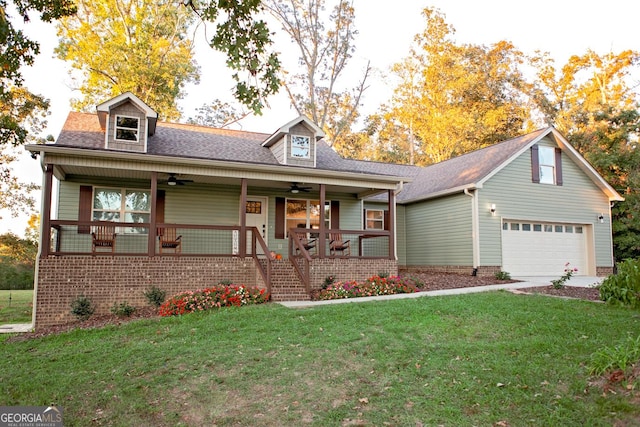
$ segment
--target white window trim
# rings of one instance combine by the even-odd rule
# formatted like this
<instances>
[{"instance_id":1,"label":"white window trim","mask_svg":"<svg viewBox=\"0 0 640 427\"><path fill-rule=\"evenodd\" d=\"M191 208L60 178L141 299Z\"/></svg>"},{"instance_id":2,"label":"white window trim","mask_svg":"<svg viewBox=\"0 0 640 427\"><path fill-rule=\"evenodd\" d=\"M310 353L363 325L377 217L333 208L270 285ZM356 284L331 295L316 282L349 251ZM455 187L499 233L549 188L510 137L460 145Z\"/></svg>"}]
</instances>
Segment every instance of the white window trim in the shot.
<instances>
[{"instance_id":1,"label":"white window trim","mask_svg":"<svg viewBox=\"0 0 640 427\"><path fill-rule=\"evenodd\" d=\"M311 137L304 135L291 135L291 157L297 159L311 159ZM294 154L297 148L302 149L302 147L294 142L298 138L302 138L306 139L307 143L306 149L307 153L306 156L299 156Z\"/></svg>"},{"instance_id":2,"label":"white window trim","mask_svg":"<svg viewBox=\"0 0 640 427\"><path fill-rule=\"evenodd\" d=\"M140 142L140 124L141 120L140 117L130 116L124 115L120 115L116 114L114 121L114 141L133 144ZM120 129L131 131L135 131L136 139L135 141L125 139L121 139L117 138L117 130ZM138 124L136 128L131 128L118 126L117 124L119 118L126 118L133 119L137 120Z\"/></svg>"},{"instance_id":3,"label":"white window trim","mask_svg":"<svg viewBox=\"0 0 640 427\"><path fill-rule=\"evenodd\" d=\"M101 186L94 186L93 188L91 212L91 218L94 219L94 212L115 212L114 210L106 209L96 209L94 205L97 190L119 190L121 195L120 204L120 208L118 211L120 217L119 221L111 221L115 223L125 223L127 213L140 214L151 214L151 206L148 211L136 210L126 210L126 196L127 192L140 192L149 193L149 197L151 192L149 189L128 188ZM128 231L130 227L124 227L124 229L117 232L138 235L147 235L147 233L135 233Z\"/></svg>"},{"instance_id":4,"label":"white window trim","mask_svg":"<svg viewBox=\"0 0 640 427\"><path fill-rule=\"evenodd\" d=\"M306 201L306 209L305 228L309 228L310 218L310 209L312 205L311 201L320 201L316 199L308 199L302 198L292 197L285 199L285 213L284 217L285 225L285 238L288 238L288 227L286 226L289 219L295 219L288 216L286 207L287 207L289 202L295 200L302 201ZM324 212L320 212L320 220L324 219L324 220L329 223L324 225L328 228L330 228L331 222L331 200L325 200L325 207L328 206L329 207L328 214L329 214L327 218L324 218Z\"/></svg>"},{"instance_id":5,"label":"white window trim","mask_svg":"<svg viewBox=\"0 0 640 427\"><path fill-rule=\"evenodd\" d=\"M384 214L385 210L383 209L365 209L365 229L370 230L385 230L385 221ZM381 218L379 219L371 219L371 221L379 222L381 223L381 227L380 228L374 227L369 227L369 221L368 212L380 212L381 214Z\"/></svg>"},{"instance_id":6,"label":"white window trim","mask_svg":"<svg viewBox=\"0 0 640 427\"><path fill-rule=\"evenodd\" d=\"M556 183L556 172L557 164L556 166L555 148L547 146L541 145L538 150L538 156L540 180L540 184L555 185ZM543 167L552 168L551 177L551 182L543 181L543 175L542 171ZM551 155L552 163L543 163L543 151L551 151Z\"/></svg>"}]
</instances>

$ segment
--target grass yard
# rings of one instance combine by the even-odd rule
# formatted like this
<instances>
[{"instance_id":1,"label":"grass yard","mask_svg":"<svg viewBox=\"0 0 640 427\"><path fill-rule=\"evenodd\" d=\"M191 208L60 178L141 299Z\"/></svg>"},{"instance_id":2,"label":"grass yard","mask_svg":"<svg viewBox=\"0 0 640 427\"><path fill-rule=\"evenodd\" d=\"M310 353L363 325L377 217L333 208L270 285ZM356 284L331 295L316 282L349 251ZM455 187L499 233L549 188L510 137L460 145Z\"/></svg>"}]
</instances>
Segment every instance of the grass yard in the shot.
<instances>
[{"instance_id":1,"label":"grass yard","mask_svg":"<svg viewBox=\"0 0 640 427\"><path fill-rule=\"evenodd\" d=\"M0 324L17 323L31 323L32 319L33 294L33 290L0 290Z\"/></svg>"},{"instance_id":2,"label":"grass yard","mask_svg":"<svg viewBox=\"0 0 640 427\"><path fill-rule=\"evenodd\" d=\"M44 405L55 403L63 408L65 426L105 425L116 426L146 425L161 426L301 426L421 426L583 426L639 425L640 413L639 383L611 393L594 384L589 376L590 355L605 346L612 346L640 334L640 312L591 302L493 292L480 294L333 305L295 310L272 304L234 308L170 318L145 320L94 330L74 332L27 341L0 345L0 401L4 405Z\"/></svg>"}]
</instances>

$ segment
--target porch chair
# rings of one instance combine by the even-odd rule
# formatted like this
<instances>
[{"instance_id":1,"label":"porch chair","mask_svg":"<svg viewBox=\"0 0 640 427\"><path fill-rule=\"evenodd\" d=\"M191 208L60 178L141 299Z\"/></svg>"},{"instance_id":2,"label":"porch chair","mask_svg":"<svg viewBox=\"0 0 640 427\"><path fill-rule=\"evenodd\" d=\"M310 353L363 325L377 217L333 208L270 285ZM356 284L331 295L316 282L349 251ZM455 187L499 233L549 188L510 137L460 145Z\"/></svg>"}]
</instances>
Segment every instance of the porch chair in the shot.
<instances>
[{"instance_id":1,"label":"porch chair","mask_svg":"<svg viewBox=\"0 0 640 427\"><path fill-rule=\"evenodd\" d=\"M158 229L159 249L159 254L162 256L163 250L172 249L175 254L181 254L181 240L182 236L177 234L176 228L171 227L169 228L162 228Z\"/></svg>"},{"instance_id":2,"label":"porch chair","mask_svg":"<svg viewBox=\"0 0 640 427\"><path fill-rule=\"evenodd\" d=\"M300 241L305 250L311 255L312 250L314 252L316 251L316 247L317 239L309 239L306 234L307 233L297 233L298 238ZM296 245L296 255L298 255L300 251L298 247Z\"/></svg>"},{"instance_id":3,"label":"porch chair","mask_svg":"<svg viewBox=\"0 0 640 427\"><path fill-rule=\"evenodd\" d=\"M329 247L331 256L335 256L337 252L340 252L341 256L350 256L350 240L343 240L342 234L338 233L330 233L330 240Z\"/></svg>"},{"instance_id":4,"label":"porch chair","mask_svg":"<svg viewBox=\"0 0 640 427\"><path fill-rule=\"evenodd\" d=\"M92 255L95 255L99 249L110 249L111 253L115 253L116 242L115 241L117 233L115 231L115 226L107 225L102 225L98 226L94 226L93 229L94 231L91 233L92 237Z\"/></svg>"}]
</instances>

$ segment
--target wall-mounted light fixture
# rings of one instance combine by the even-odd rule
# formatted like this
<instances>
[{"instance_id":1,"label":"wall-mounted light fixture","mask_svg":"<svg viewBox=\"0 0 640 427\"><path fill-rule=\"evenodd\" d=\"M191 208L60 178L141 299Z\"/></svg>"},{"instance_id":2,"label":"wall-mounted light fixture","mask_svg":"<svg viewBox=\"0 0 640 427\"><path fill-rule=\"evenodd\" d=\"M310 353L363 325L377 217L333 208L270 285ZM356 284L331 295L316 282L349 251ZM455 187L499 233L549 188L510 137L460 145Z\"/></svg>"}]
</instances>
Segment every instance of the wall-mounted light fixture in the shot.
<instances>
[{"instance_id":1,"label":"wall-mounted light fixture","mask_svg":"<svg viewBox=\"0 0 640 427\"><path fill-rule=\"evenodd\" d=\"M495 216L496 214L496 206L495 204L491 204L490 207L490 212L492 216Z\"/></svg>"},{"instance_id":2,"label":"wall-mounted light fixture","mask_svg":"<svg viewBox=\"0 0 640 427\"><path fill-rule=\"evenodd\" d=\"M603 213L600 213L597 218L600 223L604 223L604 218L605 218Z\"/></svg>"}]
</instances>

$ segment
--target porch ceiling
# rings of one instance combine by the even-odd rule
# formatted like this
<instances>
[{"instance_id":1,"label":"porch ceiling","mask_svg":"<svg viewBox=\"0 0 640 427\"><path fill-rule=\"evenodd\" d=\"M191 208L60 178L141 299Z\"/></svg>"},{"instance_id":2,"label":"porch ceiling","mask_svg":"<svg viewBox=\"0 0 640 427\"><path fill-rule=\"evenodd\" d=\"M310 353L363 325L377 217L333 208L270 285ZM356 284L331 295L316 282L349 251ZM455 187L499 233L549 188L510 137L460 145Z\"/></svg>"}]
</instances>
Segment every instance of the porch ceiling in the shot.
<instances>
[{"instance_id":1,"label":"porch ceiling","mask_svg":"<svg viewBox=\"0 0 640 427\"><path fill-rule=\"evenodd\" d=\"M56 165L56 176L60 179L72 179L76 177L103 177L121 180L151 181L151 171L124 168L116 169L73 165ZM269 179L256 179L248 178L247 183L249 187L258 188L268 188L278 192L286 192L294 181L300 186L311 187L310 191L298 193L300 195L319 193L319 184L325 181L318 177L313 177L298 175L279 175ZM166 171L158 171L159 188L182 188L182 186L176 187L170 187L165 183L170 173L175 173L181 179L194 181L185 184L189 186L211 185L240 186L240 178L232 177L192 174L180 172L181 167L177 166L173 168L165 167ZM364 194L369 195L387 190L377 187L355 182L346 181L339 184L326 184L326 191L334 193L350 193L356 195Z\"/></svg>"}]
</instances>

